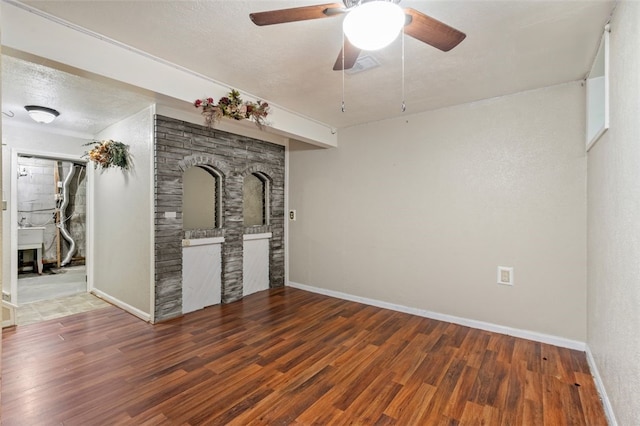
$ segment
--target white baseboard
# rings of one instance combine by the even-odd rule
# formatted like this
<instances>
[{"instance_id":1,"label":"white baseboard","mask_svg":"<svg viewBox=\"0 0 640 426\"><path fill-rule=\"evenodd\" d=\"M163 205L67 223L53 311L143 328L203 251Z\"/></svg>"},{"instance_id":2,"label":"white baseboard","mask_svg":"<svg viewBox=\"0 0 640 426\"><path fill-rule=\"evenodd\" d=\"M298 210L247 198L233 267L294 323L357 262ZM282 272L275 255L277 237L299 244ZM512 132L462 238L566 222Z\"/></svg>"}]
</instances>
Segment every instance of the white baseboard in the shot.
<instances>
[{"instance_id":1,"label":"white baseboard","mask_svg":"<svg viewBox=\"0 0 640 426\"><path fill-rule=\"evenodd\" d=\"M99 290L94 288L91 292L96 296L122 309L143 320L147 322L151 322L151 318L150 314L144 312L139 309L132 306Z\"/></svg>"},{"instance_id":2,"label":"white baseboard","mask_svg":"<svg viewBox=\"0 0 640 426\"><path fill-rule=\"evenodd\" d=\"M421 309L408 307L391 303L348 294L336 291L310 286L290 281L286 284L291 287L315 293L338 298L396 311L456 324L526 339L557 346L582 351L586 351L586 343L551 335L525 330L518 329L491 323L454 316Z\"/></svg>"},{"instance_id":3,"label":"white baseboard","mask_svg":"<svg viewBox=\"0 0 640 426\"><path fill-rule=\"evenodd\" d=\"M613 408L606 392L606 390L593 356L593 355L587 343L586 348L586 354L591 373L594 379L595 385L602 401L603 406L607 419L609 426L617 426L618 424L614 414Z\"/></svg>"},{"instance_id":4,"label":"white baseboard","mask_svg":"<svg viewBox=\"0 0 640 426\"><path fill-rule=\"evenodd\" d=\"M14 304L4 300L3 299L1 304L3 310L2 314L4 318L4 309L8 310L9 314L9 319L2 321L2 328L12 327L16 325L17 315L16 308L17 310L18 306Z\"/></svg>"}]
</instances>

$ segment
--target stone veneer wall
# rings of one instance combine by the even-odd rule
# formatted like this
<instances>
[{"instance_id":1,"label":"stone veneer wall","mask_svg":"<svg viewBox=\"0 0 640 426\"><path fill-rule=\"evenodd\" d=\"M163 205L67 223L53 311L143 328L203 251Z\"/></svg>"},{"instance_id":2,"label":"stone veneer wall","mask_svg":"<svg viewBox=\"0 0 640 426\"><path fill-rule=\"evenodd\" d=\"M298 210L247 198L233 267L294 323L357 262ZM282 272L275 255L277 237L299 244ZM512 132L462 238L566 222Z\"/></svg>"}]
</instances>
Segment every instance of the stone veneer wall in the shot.
<instances>
[{"instance_id":1,"label":"stone veneer wall","mask_svg":"<svg viewBox=\"0 0 640 426\"><path fill-rule=\"evenodd\" d=\"M225 240L222 247L222 303L228 303L242 298L243 282L243 234L272 232L270 243L270 287L284 286L284 147L263 141L241 136L162 116L156 116L155 122L155 321L162 321L182 314L182 239L224 236ZM207 165L216 169L222 176L222 229L182 231L182 176L185 169L198 165ZM270 178L270 221L268 226L245 228L243 224L243 176L260 171ZM176 212L176 218L165 217L165 212Z\"/></svg>"}]
</instances>

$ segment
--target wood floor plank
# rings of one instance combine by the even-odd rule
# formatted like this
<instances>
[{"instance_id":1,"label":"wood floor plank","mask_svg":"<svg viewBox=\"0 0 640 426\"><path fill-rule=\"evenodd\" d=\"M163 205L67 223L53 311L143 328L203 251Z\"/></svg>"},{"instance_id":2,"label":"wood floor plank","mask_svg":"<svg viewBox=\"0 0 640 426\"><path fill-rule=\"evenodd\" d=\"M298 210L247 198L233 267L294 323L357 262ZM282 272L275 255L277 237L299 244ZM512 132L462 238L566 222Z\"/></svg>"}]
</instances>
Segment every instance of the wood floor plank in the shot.
<instances>
[{"instance_id":1,"label":"wood floor plank","mask_svg":"<svg viewBox=\"0 0 640 426\"><path fill-rule=\"evenodd\" d=\"M446 371L443 377L437 384L436 390L433 395L429 403L426 414L420 419L419 424L438 424L444 422L449 424L449 418L443 414L448 403L454 396L454 391L458 382L460 379L465 366L465 362L458 358L454 358L448 366Z\"/></svg>"},{"instance_id":2,"label":"wood floor plank","mask_svg":"<svg viewBox=\"0 0 640 426\"><path fill-rule=\"evenodd\" d=\"M525 383L524 396L525 400L529 400L538 405L542 406L543 397L542 382L542 375L533 372L528 369L525 373Z\"/></svg>"},{"instance_id":3,"label":"wood floor plank","mask_svg":"<svg viewBox=\"0 0 640 426\"><path fill-rule=\"evenodd\" d=\"M357 419L364 424L373 424L380 416L402 387L402 386L392 381L393 373L389 373L379 375L371 381L369 386L350 404L349 408L344 411L344 419Z\"/></svg>"},{"instance_id":4,"label":"wood floor plank","mask_svg":"<svg viewBox=\"0 0 640 426\"><path fill-rule=\"evenodd\" d=\"M525 424L524 419L524 404L522 404L526 385L526 360L512 362L508 378L508 382L506 398L504 405L506 409L502 412L501 425L507 426L521 424Z\"/></svg>"},{"instance_id":5,"label":"wood floor plank","mask_svg":"<svg viewBox=\"0 0 640 426\"><path fill-rule=\"evenodd\" d=\"M499 419L500 413L498 409L490 406L477 404L472 402L467 402L460 422L461 425L481 426L489 426L499 424ZM528 423L527 426L531 426Z\"/></svg>"},{"instance_id":6,"label":"wood floor plank","mask_svg":"<svg viewBox=\"0 0 640 426\"><path fill-rule=\"evenodd\" d=\"M395 382L405 385L415 374L415 372L422 363L427 354L425 348L431 338L423 334L416 334L415 336L395 359L393 365L389 368L397 375L393 378Z\"/></svg>"},{"instance_id":7,"label":"wood floor plank","mask_svg":"<svg viewBox=\"0 0 640 426\"><path fill-rule=\"evenodd\" d=\"M576 383L579 387L578 388L579 396L581 401L580 405L583 409L586 424L594 424L601 419L600 404L599 396L592 377L589 373L580 372L575 374L576 376Z\"/></svg>"},{"instance_id":8,"label":"wood floor plank","mask_svg":"<svg viewBox=\"0 0 640 426\"><path fill-rule=\"evenodd\" d=\"M397 419L398 419L398 424L409 425L426 424L422 419L431 414L431 402L438 388L423 382L411 396L410 396Z\"/></svg>"},{"instance_id":9,"label":"wood floor plank","mask_svg":"<svg viewBox=\"0 0 640 426\"><path fill-rule=\"evenodd\" d=\"M403 384L403 385L393 399L389 403L385 409L384 414L392 418L398 419L402 417L405 410L410 409L411 405L410 402L415 396L418 391L425 384L418 378L413 375L413 379Z\"/></svg>"},{"instance_id":10,"label":"wood floor plank","mask_svg":"<svg viewBox=\"0 0 640 426\"><path fill-rule=\"evenodd\" d=\"M279 288L257 293L231 304L211 307L156 325L148 324L114 307L7 330L3 333L1 413L3 425L48 424L82 425L95 424L152 425L481 425L606 425L604 414L584 353L288 288Z\"/></svg>"},{"instance_id":11,"label":"wood floor plank","mask_svg":"<svg viewBox=\"0 0 640 426\"><path fill-rule=\"evenodd\" d=\"M535 403L531 400L525 399L524 403L523 412L523 417L524 425L539 426L544 424L543 409L542 404ZM592 424L597 425L597 422ZM590 425L593 423L586 423Z\"/></svg>"},{"instance_id":12,"label":"wood floor plank","mask_svg":"<svg viewBox=\"0 0 640 426\"><path fill-rule=\"evenodd\" d=\"M468 366L479 369L481 365L485 351L487 350L490 338L490 334L485 331L471 328L459 348L459 356L463 358L467 363Z\"/></svg>"},{"instance_id":13,"label":"wood floor plank","mask_svg":"<svg viewBox=\"0 0 640 426\"><path fill-rule=\"evenodd\" d=\"M468 397L470 394L478 374L478 369L467 364L466 364L459 379L456 384L451 397L444 409L443 412L447 417L460 421L462 417Z\"/></svg>"}]
</instances>

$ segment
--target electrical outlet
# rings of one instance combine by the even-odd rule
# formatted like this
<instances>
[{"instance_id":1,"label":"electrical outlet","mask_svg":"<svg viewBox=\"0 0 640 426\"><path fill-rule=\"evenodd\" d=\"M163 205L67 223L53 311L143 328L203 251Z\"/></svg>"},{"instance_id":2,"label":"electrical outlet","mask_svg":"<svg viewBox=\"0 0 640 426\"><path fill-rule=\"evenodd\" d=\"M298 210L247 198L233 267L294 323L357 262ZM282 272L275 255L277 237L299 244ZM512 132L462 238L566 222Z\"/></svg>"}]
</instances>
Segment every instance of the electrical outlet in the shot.
<instances>
[{"instance_id":1,"label":"electrical outlet","mask_svg":"<svg viewBox=\"0 0 640 426\"><path fill-rule=\"evenodd\" d=\"M513 272L513 267L498 266L497 273L497 283L504 285L513 285L514 281L513 275L514 271Z\"/></svg>"},{"instance_id":2,"label":"electrical outlet","mask_svg":"<svg viewBox=\"0 0 640 426\"><path fill-rule=\"evenodd\" d=\"M290 210L289 213L289 220L292 221L296 221L296 210Z\"/></svg>"}]
</instances>

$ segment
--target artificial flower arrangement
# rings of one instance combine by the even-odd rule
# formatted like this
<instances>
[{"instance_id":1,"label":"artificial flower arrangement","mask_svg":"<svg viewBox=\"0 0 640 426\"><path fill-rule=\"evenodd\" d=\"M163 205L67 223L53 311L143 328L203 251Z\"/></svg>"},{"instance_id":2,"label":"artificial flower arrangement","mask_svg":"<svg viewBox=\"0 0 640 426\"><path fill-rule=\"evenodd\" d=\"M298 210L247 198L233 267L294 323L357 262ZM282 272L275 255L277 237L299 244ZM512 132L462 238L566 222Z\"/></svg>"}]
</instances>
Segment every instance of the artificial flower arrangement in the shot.
<instances>
[{"instance_id":1,"label":"artificial flower arrangement","mask_svg":"<svg viewBox=\"0 0 640 426\"><path fill-rule=\"evenodd\" d=\"M107 169L111 167L118 167L124 170L128 170L131 169L132 165L131 157L129 151L129 146L121 142L110 140L105 140L101 141L94 141L84 145L95 145L92 149L85 154L94 164L94 168Z\"/></svg>"},{"instance_id":2,"label":"artificial flower arrangement","mask_svg":"<svg viewBox=\"0 0 640 426\"><path fill-rule=\"evenodd\" d=\"M262 128L266 123L265 119L270 112L269 104L259 100L258 102L242 101L240 94L237 90L232 89L227 96L223 97L216 103L213 98L205 98L196 100L193 105L197 108L202 108L202 115L204 116L206 125L211 128L223 117L231 118L237 120L248 119L254 121L259 128Z\"/></svg>"}]
</instances>

